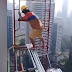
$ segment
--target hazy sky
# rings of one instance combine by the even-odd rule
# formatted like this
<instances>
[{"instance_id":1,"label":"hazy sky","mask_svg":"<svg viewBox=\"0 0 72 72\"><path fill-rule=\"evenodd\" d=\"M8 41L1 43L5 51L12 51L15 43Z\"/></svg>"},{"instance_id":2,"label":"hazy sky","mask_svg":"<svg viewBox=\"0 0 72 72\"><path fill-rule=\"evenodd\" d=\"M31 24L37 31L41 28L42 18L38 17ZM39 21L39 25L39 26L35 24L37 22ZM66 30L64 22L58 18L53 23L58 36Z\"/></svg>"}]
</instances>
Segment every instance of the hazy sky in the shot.
<instances>
[{"instance_id":1,"label":"hazy sky","mask_svg":"<svg viewBox=\"0 0 72 72\"><path fill-rule=\"evenodd\" d=\"M58 11L62 11L63 0L55 0L55 13L56 15ZM68 0L68 15L72 10L72 0ZM11 3L14 1L12 0L7 0ZM18 4L18 0L15 0L17 4Z\"/></svg>"},{"instance_id":2,"label":"hazy sky","mask_svg":"<svg viewBox=\"0 0 72 72\"><path fill-rule=\"evenodd\" d=\"M55 13L59 12L57 11L62 11L63 0L55 0ZM68 15L72 10L72 0L68 0Z\"/></svg>"}]
</instances>

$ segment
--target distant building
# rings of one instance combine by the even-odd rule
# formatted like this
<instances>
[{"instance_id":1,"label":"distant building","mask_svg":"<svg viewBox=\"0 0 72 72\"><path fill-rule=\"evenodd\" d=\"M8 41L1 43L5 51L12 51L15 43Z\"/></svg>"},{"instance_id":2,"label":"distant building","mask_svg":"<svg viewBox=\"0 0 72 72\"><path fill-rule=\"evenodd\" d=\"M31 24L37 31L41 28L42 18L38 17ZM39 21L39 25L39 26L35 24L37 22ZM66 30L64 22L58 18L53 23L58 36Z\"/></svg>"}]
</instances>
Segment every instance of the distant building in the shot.
<instances>
[{"instance_id":1,"label":"distant building","mask_svg":"<svg viewBox=\"0 0 72 72\"><path fill-rule=\"evenodd\" d=\"M62 16L63 18L67 18L68 12L68 0L63 0L62 12Z\"/></svg>"},{"instance_id":2,"label":"distant building","mask_svg":"<svg viewBox=\"0 0 72 72\"><path fill-rule=\"evenodd\" d=\"M13 46L13 28L12 15L12 10L7 10L7 46L8 48L12 46Z\"/></svg>"},{"instance_id":3,"label":"distant building","mask_svg":"<svg viewBox=\"0 0 72 72\"><path fill-rule=\"evenodd\" d=\"M69 54L69 58L72 60L72 44L70 50ZM72 42L72 35L71 37L71 44Z\"/></svg>"},{"instance_id":4,"label":"distant building","mask_svg":"<svg viewBox=\"0 0 72 72\"><path fill-rule=\"evenodd\" d=\"M57 17L62 17L62 12L60 11L57 12Z\"/></svg>"},{"instance_id":5,"label":"distant building","mask_svg":"<svg viewBox=\"0 0 72 72\"><path fill-rule=\"evenodd\" d=\"M63 36L67 35L70 36L72 35L72 11L71 11L68 18L66 20L64 17L64 22L63 26L64 28L63 32Z\"/></svg>"},{"instance_id":6,"label":"distant building","mask_svg":"<svg viewBox=\"0 0 72 72\"><path fill-rule=\"evenodd\" d=\"M12 14L12 10L7 10L7 48L11 48L9 47L13 46L13 23ZM13 58L14 54L13 53L13 49L10 49L9 52L8 56L9 54L10 57L10 65L13 65L13 60L14 62ZM12 72L13 69L10 68L10 72Z\"/></svg>"},{"instance_id":7,"label":"distant building","mask_svg":"<svg viewBox=\"0 0 72 72\"><path fill-rule=\"evenodd\" d=\"M7 0L7 9L9 10L13 10L13 3L14 2L10 3L9 0Z\"/></svg>"},{"instance_id":8,"label":"distant building","mask_svg":"<svg viewBox=\"0 0 72 72\"><path fill-rule=\"evenodd\" d=\"M55 18L53 27L52 34L51 46L50 50L51 48L51 54L52 58L51 56L52 60L57 61L58 61L58 58L54 56L56 55L60 53L61 53L61 44L63 32L63 18Z\"/></svg>"},{"instance_id":9,"label":"distant building","mask_svg":"<svg viewBox=\"0 0 72 72\"><path fill-rule=\"evenodd\" d=\"M54 23L53 25L52 32L50 33L52 33L51 37L51 41L50 44L51 42L50 47L50 52L51 50L50 58L52 62L55 58L54 56L55 54L56 43L57 33L57 23Z\"/></svg>"}]
</instances>

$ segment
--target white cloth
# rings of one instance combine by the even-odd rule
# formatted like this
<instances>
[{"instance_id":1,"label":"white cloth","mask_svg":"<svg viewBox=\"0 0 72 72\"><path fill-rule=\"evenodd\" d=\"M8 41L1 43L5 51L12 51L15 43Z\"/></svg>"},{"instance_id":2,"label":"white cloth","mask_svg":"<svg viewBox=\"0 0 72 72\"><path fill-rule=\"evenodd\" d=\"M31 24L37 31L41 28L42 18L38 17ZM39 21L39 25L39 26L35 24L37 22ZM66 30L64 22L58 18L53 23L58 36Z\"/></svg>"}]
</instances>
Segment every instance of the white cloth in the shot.
<instances>
[{"instance_id":1,"label":"white cloth","mask_svg":"<svg viewBox=\"0 0 72 72\"><path fill-rule=\"evenodd\" d=\"M60 68L56 69L54 68L50 68L52 69L48 69L47 72L62 72L62 70Z\"/></svg>"},{"instance_id":2,"label":"white cloth","mask_svg":"<svg viewBox=\"0 0 72 72\"><path fill-rule=\"evenodd\" d=\"M26 45L28 49L33 47L33 45L31 44L26 44Z\"/></svg>"}]
</instances>

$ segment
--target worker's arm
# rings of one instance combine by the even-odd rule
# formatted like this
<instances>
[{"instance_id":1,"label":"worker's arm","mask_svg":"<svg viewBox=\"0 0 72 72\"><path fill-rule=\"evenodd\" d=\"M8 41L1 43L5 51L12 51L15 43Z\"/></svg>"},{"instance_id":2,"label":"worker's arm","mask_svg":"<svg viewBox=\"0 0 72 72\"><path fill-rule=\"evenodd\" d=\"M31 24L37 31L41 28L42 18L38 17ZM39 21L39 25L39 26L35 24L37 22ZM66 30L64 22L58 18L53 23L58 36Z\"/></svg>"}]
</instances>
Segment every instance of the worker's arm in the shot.
<instances>
[{"instance_id":1,"label":"worker's arm","mask_svg":"<svg viewBox=\"0 0 72 72\"><path fill-rule=\"evenodd\" d=\"M19 16L18 21L29 21L26 19L23 18L25 17L22 17L20 12L18 12Z\"/></svg>"},{"instance_id":2,"label":"worker's arm","mask_svg":"<svg viewBox=\"0 0 72 72\"><path fill-rule=\"evenodd\" d=\"M18 21L27 21L29 20L25 20L24 17L20 17L19 19L18 17Z\"/></svg>"}]
</instances>

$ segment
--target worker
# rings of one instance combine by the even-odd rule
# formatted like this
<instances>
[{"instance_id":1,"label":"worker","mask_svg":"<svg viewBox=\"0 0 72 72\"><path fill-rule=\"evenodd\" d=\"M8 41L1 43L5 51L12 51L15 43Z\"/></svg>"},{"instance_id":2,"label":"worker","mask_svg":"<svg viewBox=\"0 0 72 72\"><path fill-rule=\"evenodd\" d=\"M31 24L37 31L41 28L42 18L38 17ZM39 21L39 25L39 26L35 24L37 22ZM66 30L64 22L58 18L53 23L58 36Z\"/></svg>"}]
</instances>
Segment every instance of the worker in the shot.
<instances>
[{"instance_id":1,"label":"worker","mask_svg":"<svg viewBox=\"0 0 72 72\"><path fill-rule=\"evenodd\" d=\"M19 21L25 21L29 22L31 27L32 27L32 33L31 31L29 38L30 36L30 40L33 46L34 49L35 47L35 38L38 37L39 37L42 43L43 48L44 46L44 40L42 36L42 33L44 26L41 22L39 18L36 14L29 10L28 6L23 5L21 8L23 14L24 12L25 16L23 17L22 17L20 12L18 12L19 16L18 22Z\"/></svg>"}]
</instances>

